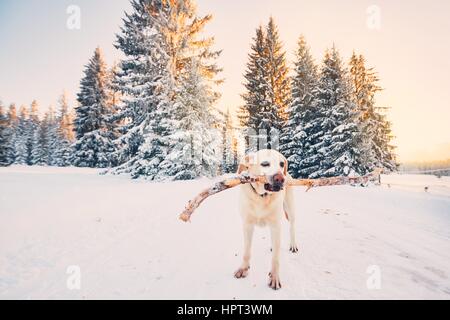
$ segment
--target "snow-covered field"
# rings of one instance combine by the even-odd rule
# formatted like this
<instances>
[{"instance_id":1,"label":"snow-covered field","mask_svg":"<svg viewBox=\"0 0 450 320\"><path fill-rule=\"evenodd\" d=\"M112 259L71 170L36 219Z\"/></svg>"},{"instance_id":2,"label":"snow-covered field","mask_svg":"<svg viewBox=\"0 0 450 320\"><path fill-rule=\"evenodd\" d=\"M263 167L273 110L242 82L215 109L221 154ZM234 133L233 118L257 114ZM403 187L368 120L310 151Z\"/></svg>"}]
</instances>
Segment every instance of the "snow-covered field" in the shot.
<instances>
[{"instance_id":1,"label":"snow-covered field","mask_svg":"<svg viewBox=\"0 0 450 320\"><path fill-rule=\"evenodd\" d=\"M188 200L210 182L206 180L160 184L131 180L125 177L100 176L96 170L68 168L44 168L13 167L0 169L0 299L41 299L129 299L306 299L375 298L450 299L450 179L425 176L383 176L381 187L361 188L346 186L316 188L307 193L301 188L296 189L298 236L301 252L295 256L288 251L288 224L284 223L281 264L282 290L274 291L267 287L267 276L270 266L270 252L269 233L267 229L256 230L253 248L252 268L248 278L241 280L233 279L233 272L239 266L242 252L241 226L236 204L238 189L233 189L208 199L194 215L192 223L185 224L178 220L178 215ZM81 273L81 290L70 290L66 282L74 277L67 273L69 266L79 266ZM380 271L380 289L367 287L368 277L377 277L376 269ZM425 185L429 186L428 192L423 191Z\"/></svg>"}]
</instances>

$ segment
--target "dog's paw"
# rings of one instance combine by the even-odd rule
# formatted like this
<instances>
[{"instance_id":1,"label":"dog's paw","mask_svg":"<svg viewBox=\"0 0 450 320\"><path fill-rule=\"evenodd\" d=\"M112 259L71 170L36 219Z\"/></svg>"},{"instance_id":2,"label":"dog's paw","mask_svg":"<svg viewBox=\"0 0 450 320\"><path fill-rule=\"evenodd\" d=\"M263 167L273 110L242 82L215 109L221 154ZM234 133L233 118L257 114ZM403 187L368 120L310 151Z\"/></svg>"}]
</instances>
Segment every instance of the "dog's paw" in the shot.
<instances>
[{"instance_id":1,"label":"dog's paw","mask_svg":"<svg viewBox=\"0 0 450 320\"><path fill-rule=\"evenodd\" d=\"M234 277L238 279L243 278L245 278L248 274L248 270L249 272L250 267L246 267L248 268L240 268L234 273Z\"/></svg>"},{"instance_id":2,"label":"dog's paw","mask_svg":"<svg viewBox=\"0 0 450 320\"><path fill-rule=\"evenodd\" d=\"M292 253L298 253L299 250L297 244L291 244L290 247L289 251Z\"/></svg>"},{"instance_id":3,"label":"dog's paw","mask_svg":"<svg viewBox=\"0 0 450 320\"><path fill-rule=\"evenodd\" d=\"M279 276L271 273L269 273L269 284L268 282L269 287L273 289L274 290L278 290L282 288Z\"/></svg>"}]
</instances>

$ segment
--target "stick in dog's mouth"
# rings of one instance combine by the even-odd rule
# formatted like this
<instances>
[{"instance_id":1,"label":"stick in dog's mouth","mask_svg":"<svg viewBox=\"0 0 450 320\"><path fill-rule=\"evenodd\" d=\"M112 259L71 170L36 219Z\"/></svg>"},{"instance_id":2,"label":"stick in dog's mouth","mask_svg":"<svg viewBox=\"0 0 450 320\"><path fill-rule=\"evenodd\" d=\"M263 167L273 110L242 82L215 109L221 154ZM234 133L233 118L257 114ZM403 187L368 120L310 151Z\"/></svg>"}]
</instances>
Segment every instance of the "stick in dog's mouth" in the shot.
<instances>
[{"instance_id":1,"label":"stick in dog's mouth","mask_svg":"<svg viewBox=\"0 0 450 320\"><path fill-rule=\"evenodd\" d=\"M264 188L268 185L269 189L274 189L266 191L279 192L286 186L305 186L307 191L314 187L350 184L364 184L370 181L379 181L380 174L384 171L381 169L375 169L373 172L367 175L354 177L340 176L331 178L313 179L287 179L271 185L265 176L257 176L253 177L246 173L239 175L225 178L214 185L214 186L207 189L202 192L189 202L184 211L180 216L180 219L185 222L188 222L195 209L207 198L215 194L242 184L251 183L264 183Z\"/></svg>"}]
</instances>

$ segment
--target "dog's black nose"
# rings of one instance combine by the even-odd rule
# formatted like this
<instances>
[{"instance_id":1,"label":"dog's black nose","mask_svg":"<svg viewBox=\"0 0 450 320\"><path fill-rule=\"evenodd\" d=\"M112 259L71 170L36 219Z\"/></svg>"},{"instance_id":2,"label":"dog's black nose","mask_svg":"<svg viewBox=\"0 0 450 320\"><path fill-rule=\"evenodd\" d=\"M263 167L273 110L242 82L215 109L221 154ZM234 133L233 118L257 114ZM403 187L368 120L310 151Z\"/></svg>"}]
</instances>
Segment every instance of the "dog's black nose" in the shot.
<instances>
[{"instance_id":1,"label":"dog's black nose","mask_svg":"<svg viewBox=\"0 0 450 320\"><path fill-rule=\"evenodd\" d=\"M280 173L278 173L273 176L273 181L274 185L278 186L282 186L284 184L285 180L284 175Z\"/></svg>"}]
</instances>

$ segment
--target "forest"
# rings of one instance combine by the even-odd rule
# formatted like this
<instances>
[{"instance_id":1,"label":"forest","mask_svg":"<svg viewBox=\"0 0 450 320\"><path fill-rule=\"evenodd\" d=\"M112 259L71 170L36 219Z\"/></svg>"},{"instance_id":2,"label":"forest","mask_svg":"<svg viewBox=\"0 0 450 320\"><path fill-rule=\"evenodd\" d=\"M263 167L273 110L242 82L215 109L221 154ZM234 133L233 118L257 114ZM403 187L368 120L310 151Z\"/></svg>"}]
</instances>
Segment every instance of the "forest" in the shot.
<instances>
[{"instance_id":1,"label":"forest","mask_svg":"<svg viewBox=\"0 0 450 320\"><path fill-rule=\"evenodd\" d=\"M225 112L217 109L217 102L220 98L221 69L217 62L221 52L213 49L214 39L205 37L203 33L213 15L198 16L194 0L132 0L132 11L125 14L120 32L116 36L115 47L123 53L124 59L109 67L100 48L95 48L92 58L86 64L77 95L77 105L69 107L66 94L61 94L56 109L50 108L41 118L38 102L34 101L28 106L5 105L0 102L0 166L17 165L103 168L110 174L128 174L134 178L143 178L154 181L173 180L188 180L200 177L211 177L234 171L240 158L247 152L263 148L277 149L289 159L289 172L296 178L314 178L344 175L363 175L378 167L392 172L398 169L390 122L387 116L387 107L376 105L376 95L381 89L376 71L368 65L363 55L354 52L349 61L345 61L334 44L324 54L320 63L316 63L304 36L300 32L295 61L287 61L281 38L274 18L269 18L267 24L257 27L249 49L247 66L243 73L243 105L231 107Z\"/></svg>"}]
</instances>

